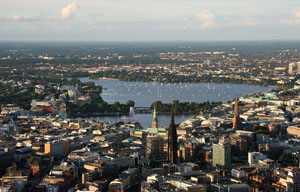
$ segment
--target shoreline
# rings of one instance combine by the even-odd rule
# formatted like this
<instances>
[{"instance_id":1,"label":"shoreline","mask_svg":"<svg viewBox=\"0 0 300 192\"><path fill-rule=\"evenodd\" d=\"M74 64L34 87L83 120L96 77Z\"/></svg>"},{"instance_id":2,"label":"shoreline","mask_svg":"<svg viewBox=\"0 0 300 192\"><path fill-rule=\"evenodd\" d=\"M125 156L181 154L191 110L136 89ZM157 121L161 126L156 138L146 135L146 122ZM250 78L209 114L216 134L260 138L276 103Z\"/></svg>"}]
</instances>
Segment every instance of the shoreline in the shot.
<instances>
[{"instance_id":1,"label":"shoreline","mask_svg":"<svg viewBox=\"0 0 300 192\"><path fill-rule=\"evenodd\" d=\"M129 113L112 113L108 114L102 113L96 113L92 114L86 114L74 115L74 117L78 118L83 117L81 118L96 117L116 117L129 116ZM253 94L264 93L272 92L273 89L277 90L279 88L277 88L273 86L263 86L255 84L244 84L249 86L266 87L270 89L262 91L257 90L252 93L246 93L242 95L238 96L241 97ZM208 101L210 100L197 102L198 101L178 101L181 103L195 103L202 104L208 102L212 104L212 103L216 103L220 102L220 104L228 102L232 102L235 98L227 98L226 100ZM183 84L208 84L208 87L212 87L211 84L215 84L221 86L223 86L220 84L229 85L239 85L239 87L242 83L239 84L235 83L226 83L228 82L221 83L207 82L203 83L199 82L191 82L193 83L184 82ZM82 77L78 79L82 82L87 82L91 81L94 82L98 80L100 80L96 78L91 78L88 76L84 77ZM124 81L119 79L115 79L105 78L105 77L100 79L104 80L107 80L116 81L116 80L125 82L129 82L138 83L138 82L142 83L146 83L148 82L135 81ZM182 112L180 112L175 115L196 115L199 113ZM180 84L181 86L181 83L160 83L156 81L152 81L147 83L157 84L155 83L167 85L172 84ZM171 111L169 112L158 112L158 115L168 115L172 112ZM172 103L170 102L162 102L164 105ZM151 107L154 101L146 107ZM151 112L146 113L151 115ZM135 113L138 114L143 114L141 113ZM213 89L211 88L206 88L209 89ZM102 96L103 100L106 100L103 98ZM121 100L118 101L121 102Z\"/></svg>"},{"instance_id":2,"label":"shoreline","mask_svg":"<svg viewBox=\"0 0 300 192\"><path fill-rule=\"evenodd\" d=\"M272 87L276 89L278 89L278 85L270 84L265 85L265 83L254 83L254 80L253 83L241 82L235 82L225 81L221 82L211 81L204 81L206 82L199 80L201 81L177 81L173 82L165 81L157 81L153 80L147 81L148 80L143 81L137 80L133 80L119 79L107 77L96 77L86 76L84 77L75 77L78 78L88 78L91 80L111 80L129 82L135 82L152 83L173 84L190 83L206 83L223 84L238 84L253 85L267 87ZM233 78L232 80L234 80ZM250 79L249 81L251 81Z\"/></svg>"}]
</instances>

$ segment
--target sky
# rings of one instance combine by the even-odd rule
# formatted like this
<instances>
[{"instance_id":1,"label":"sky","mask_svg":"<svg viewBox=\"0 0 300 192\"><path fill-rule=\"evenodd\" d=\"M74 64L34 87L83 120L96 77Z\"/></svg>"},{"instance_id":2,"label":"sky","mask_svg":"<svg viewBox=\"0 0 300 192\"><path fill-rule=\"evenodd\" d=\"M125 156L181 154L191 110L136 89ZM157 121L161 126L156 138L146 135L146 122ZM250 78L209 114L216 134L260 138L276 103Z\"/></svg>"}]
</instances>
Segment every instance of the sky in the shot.
<instances>
[{"instance_id":1,"label":"sky","mask_svg":"<svg viewBox=\"0 0 300 192\"><path fill-rule=\"evenodd\" d=\"M0 41L209 41L264 40L300 40L300 0L0 0Z\"/></svg>"}]
</instances>

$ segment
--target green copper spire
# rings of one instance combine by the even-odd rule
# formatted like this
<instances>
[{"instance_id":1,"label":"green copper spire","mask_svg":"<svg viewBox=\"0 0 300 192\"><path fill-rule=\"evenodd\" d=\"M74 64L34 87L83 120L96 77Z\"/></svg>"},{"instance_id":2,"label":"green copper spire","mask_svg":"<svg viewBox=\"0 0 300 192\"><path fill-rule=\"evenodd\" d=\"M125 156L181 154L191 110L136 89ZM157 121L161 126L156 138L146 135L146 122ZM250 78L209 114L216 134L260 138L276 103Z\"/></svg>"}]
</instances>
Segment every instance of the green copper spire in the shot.
<instances>
[{"instance_id":1,"label":"green copper spire","mask_svg":"<svg viewBox=\"0 0 300 192\"><path fill-rule=\"evenodd\" d=\"M154 105L153 118L153 120L156 119L156 109Z\"/></svg>"},{"instance_id":2,"label":"green copper spire","mask_svg":"<svg viewBox=\"0 0 300 192\"><path fill-rule=\"evenodd\" d=\"M156 115L156 109L154 104L153 118L152 121L152 128L158 128L158 121Z\"/></svg>"}]
</instances>

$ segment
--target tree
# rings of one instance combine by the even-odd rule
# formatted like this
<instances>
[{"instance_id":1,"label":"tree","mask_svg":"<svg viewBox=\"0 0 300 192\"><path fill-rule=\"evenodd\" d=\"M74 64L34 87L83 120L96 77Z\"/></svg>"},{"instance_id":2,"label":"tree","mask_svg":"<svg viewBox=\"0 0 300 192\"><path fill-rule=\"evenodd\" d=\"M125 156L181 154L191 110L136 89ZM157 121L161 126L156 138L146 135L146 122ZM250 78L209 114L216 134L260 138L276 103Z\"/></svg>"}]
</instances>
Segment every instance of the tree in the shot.
<instances>
[{"instance_id":1,"label":"tree","mask_svg":"<svg viewBox=\"0 0 300 192\"><path fill-rule=\"evenodd\" d=\"M134 107L135 106L135 102L131 100L130 100L126 102L126 105L130 107Z\"/></svg>"}]
</instances>

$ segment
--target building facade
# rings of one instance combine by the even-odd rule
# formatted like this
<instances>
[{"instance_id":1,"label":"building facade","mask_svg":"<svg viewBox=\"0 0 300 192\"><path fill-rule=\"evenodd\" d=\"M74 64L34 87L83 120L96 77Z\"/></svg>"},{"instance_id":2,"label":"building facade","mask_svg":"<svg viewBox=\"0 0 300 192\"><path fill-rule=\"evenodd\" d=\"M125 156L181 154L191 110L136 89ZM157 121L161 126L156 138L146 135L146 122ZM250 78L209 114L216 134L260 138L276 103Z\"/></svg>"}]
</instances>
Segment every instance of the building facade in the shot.
<instances>
[{"instance_id":1,"label":"building facade","mask_svg":"<svg viewBox=\"0 0 300 192\"><path fill-rule=\"evenodd\" d=\"M161 137L156 136L158 135L151 135L151 134L147 136L146 141L146 158L148 158L154 160L161 160L165 159L164 150L164 139Z\"/></svg>"},{"instance_id":2,"label":"building facade","mask_svg":"<svg viewBox=\"0 0 300 192\"><path fill-rule=\"evenodd\" d=\"M217 144L213 144L213 167L215 167L218 169L230 169L231 167L231 145L228 143L222 142L222 141Z\"/></svg>"},{"instance_id":3,"label":"building facade","mask_svg":"<svg viewBox=\"0 0 300 192\"><path fill-rule=\"evenodd\" d=\"M240 127L240 123L239 108L238 104L239 100L238 97L236 97L234 109L234 115L233 122L233 126L232 128L236 130L237 129Z\"/></svg>"}]
</instances>

